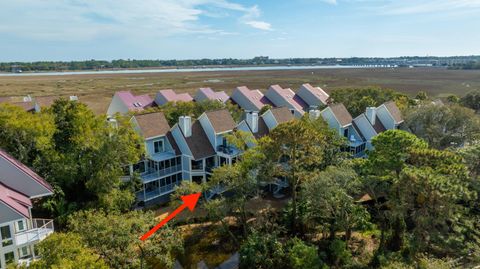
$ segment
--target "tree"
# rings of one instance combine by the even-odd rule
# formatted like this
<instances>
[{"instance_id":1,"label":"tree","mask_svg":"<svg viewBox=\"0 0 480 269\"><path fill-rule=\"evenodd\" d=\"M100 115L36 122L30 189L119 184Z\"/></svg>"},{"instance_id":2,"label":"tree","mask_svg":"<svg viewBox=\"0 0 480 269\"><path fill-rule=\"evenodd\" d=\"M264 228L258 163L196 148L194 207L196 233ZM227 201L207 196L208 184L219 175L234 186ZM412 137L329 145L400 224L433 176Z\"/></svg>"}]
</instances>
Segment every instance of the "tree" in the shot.
<instances>
[{"instance_id":1,"label":"tree","mask_svg":"<svg viewBox=\"0 0 480 269\"><path fill-rule=\"evenodd\" d=\"M480 137L480 117L471 110L457 105L447 105L439 106L431 104L423 104L423 105L410 109L406 115L405 126L419 137L424 139L432 146L436 148L441 148L462 146L466 143L474 141Z\"/></svg>"},{"instance_id":2,"label":"tree","mask_svg":"<svg viewBox=\"0 0 480 269\"><path fill-rule=\"evenodd\" d=\"M243 153L237 162L231 165L225 165L214 169L207 188L212 189L220 186L226 190L228 194L224 196L224 193L220 194L223 204L219 204L215 202L206 202L211 216L216 216L215 220L220 220L225 227L224 219L227 215L233 215L242 228L243 236L247 237L249 232L248 223L248 215L246 207L248 201L259 193L259 184L257 176L258 166L265 158L261 151L256 147L248 148L248 143L250 138L249 134L241 131L236 131L232 134L227 136L228 143L233 145ZM218 215L219 212L227 213L222 216Z\"/></svg>"},{"instance_id":3,"label":"tree","mask_svg":"<svg viewBox=\"0 0 480 269\"><path fill-rule=\"evenodd\" d=\"M259 115L265 114L264 113L272 108L272 106L267 104L268 105L264 105L261 109L260 108Z\"/></svg>"},{"instance_id":4,"label":"tree","mask_svg":"<svg viewBox=\"0 0 480 269\"><path fill-rule=\"evenodd\" d=\"M329 128L324 121L320 119L314 120L309 120L307 116L299 120L281 124L271 131L268 137L260 141L259 145L264 156L266 156L265 161L261 163L264 167L263 172L268 177L287 178L292 194L292 231L296 232L297 224L297 210L298 192L302 183L321 169L337 162L336 155L343 144L343 140Z\"/></svg>"},{"instance_id":5,"label":"tree","mask_svg":"<svg viewBox=\"0 0 480 269\"><path fill-rule=\"evenodd\" d=\"M190 116L193 118L198 118L203 112L210 111L220 109L227 109L231 114L233 119L237 122L241 119L243 112L238 106L233 104L229 101L225 103L215 100L206 100L198 102L176 102L174 103L170 102L164 105L159 108L164 114L169 124L172 126L177 123L180 116Z\"/></svg>"},{"instance_id":6,"label":"tree","mask_svg":"<svg viewBox=\"0 0 480 269\"><path fill-rule=\"evenodd\" d=\"M290 262L291 269L318 269L326 267L323 263L318 254L318 251L316 247L307 244L301 240L297 238L292 238L289 243L290 247L288 249L288 258Z\"/></svg>"},{"instance_id":7,"label":"tree","mask_svg":"<svg viewBox=\"0 0 480 269\"><path fill-rule=\"evenodd\" d=\"M113 127L108 124L103 116L97 116L84 104L61 99L56 101L47 112L52 115L56 127L53 137L53 149L42 154L42 159L35 162L36 170L51 183L59 187L60 192L53 196L46 205L51 210L58 213L64 211L67 215L70 210L65 210L65 206L74 210L87 207L115 209L124 211L129 209L134 200L132 191L123 187L120 178L122 174L122 167L127 164L138 162L143 150L140 138L130 125L126 118L118 118L118 127Z\"/></svg>"},{"instance_id":8,"label":"tree","mask_svg":"<svg viewBox=\"0 0 480 269\"><path fill-rule=\"evenodd\" d=\"M248 268L269 269L284 268L286 257L284 247L275 234L266 234L252 233L241 246L239 251L240 261L240 268Z\"/></svg>"},{"instance_id":9,"label":"tree","mask_svg":"<svg viewBox=\"0 0 480 269\"><path fill-rule=\"evenodd\" d=\"M25 111L23 108L7 104L0 104L0 148L4 149L21 162L31 166L35 160L39 159L42 152L50 150L53 146L52 139L55 129L53 118L50 114L46 113L34 114Z\"/></svg>"},{"instance_id":10,"label":"tree","mask_svg":"<svg viewBox=\"0 0 480 269\"><path fill-rule=\"evenodd\" d=\"M369 214L364 207L356 202L355 198L360 196L363 188L362 183L356 173L350 167L344 165L342 168L331 166L306 181L302 187L301 198L302 202L306 204L306 216L304 216L305 222L313 222L328 231L330 240L335 240L337 232L341 231L345 232L345 237L347 244L354 229L363 229L367 227L369 223Z\"/></svg>"},{"instance_id":11,"label":"tree","mask_svg":"<svg viewBox=\"0 0 480 269\"><path fill-rule=\"evenodd\" d=\"M462 97L460 101L462 105L466 107L474 110L478 112L480 111L480 90L476 89L478 90L474 90L468 93L463 97Z\"/></svg>"},{"instance_id":12,"label":"tree","mask_svg":"<svg viewBox=\"0 0 480 269\"><path fill-rule=\"evenodd\" d=\"M447 97L447 101L452 104L456 104L460 102L460 98L456 95L452 94Z\"/></svg>"},{"instance_id":13,"label":"tree","mask_svg":"<svg viewBox=\"0 0 480 269\"><path fill-rule=\"evenodd\" d=\"M423 251L440 250L453 255L453 248L458 252L462 248L460 242L466 240L468 232L463 223L466 211L465 205L475 196L471 189L471 183L468 179L468 171L461 158L453 152L444 151L428 148L425 142L406 132L398 130L389 130L374 138L372 142L374 149L369 155L365 165L368 177L373 181L377 181L370 190L374 193L374 197L384 197L385 203L376 198L379 209L377 215L382 232L380 246L380 252L387 250L395 251L403 250L413 254Z\"/></svg>"},{"instance_id":14,"label":"tree","mask_svg":"<svg viewBox=\"0 0 480 269\"><path fill-rule=\"evenodd\" d=\"M41 259L34 261L29 268L37 269L46 268L70 269L79 268L105 269L109 268L105 262L92 250L84 246L84 243L78 234L71 233L54 233L39 243L36 247L41 255Z\"/></svg>"},{"instance_id":15,"label":"tree","mask_svg":"<svg viewBox=\"0 0 480 269\"><path fill-rule=\"evenodd\" d=\"M417 99L421 101L424 101L428 99L428 96L426 92L424 91L419 91L415 97L415 99Z\"/></svg>"},{"instance_id":16,"label":"tree","mask_svg":"<svg viewBox=\"0 0 480 269\"><path fill-rule=\"evenodd\" d=\"M398 106L402 108L406 108L406 102L409 103L407 96L390 89L385 89L372 87L370 88L358 88L353 89L349 88L345 89L339 89L335 90L331 93L330 98L336 103L343 103L347 109L354 117L359 115L365 111L366 107L378 106L388 101L393 100L398 101Z\"/></svg>"},{"instance_id":17,"label":"tree","mask_svg":"<svg viewBox=\"0 0 480 269\"><path fill-rule=\"evenodd\" d=\"M425 149L428 147L427 143L408 132L397 130L387 130L372 139L372 145L374 146L374 150L368 155L367 164L366 164L372 174L383 176L391 176L393 171L396 177L398 177L405 164L405 161L409 158L409 153L412 148L418 148Z\"/></svg>"},{"instance_id":18,"label":"tree","mask_svg":"<svg viewBox=\"0 0 480 269\"><path fill-rule=\"evenodd\" d=\"M84 242L104 259L111 268L140 268L146 264L163 268L172 268L175 260L175 254L183 252L183 244L181 235L173 229L168 227L162 228L146 241L142 241L138 238L157 224L152 212L133 211L122 214L116 212L112 213L106 213L99 211L83 211L73 214L69 219L69 229L74 232L79 234Z\"/></svg>"},{"instance_id":19,"label":"tree","mask_svg":"<svg viewBox=\"0 0 480 269\"><path fill-rule=\"evenodd\" d=\"M480 143L477 144L469 145L469 146L459 149L459 153L464 159L466 164L469 168L472 179L480 176Z\"/></svg>"}]
</instances>

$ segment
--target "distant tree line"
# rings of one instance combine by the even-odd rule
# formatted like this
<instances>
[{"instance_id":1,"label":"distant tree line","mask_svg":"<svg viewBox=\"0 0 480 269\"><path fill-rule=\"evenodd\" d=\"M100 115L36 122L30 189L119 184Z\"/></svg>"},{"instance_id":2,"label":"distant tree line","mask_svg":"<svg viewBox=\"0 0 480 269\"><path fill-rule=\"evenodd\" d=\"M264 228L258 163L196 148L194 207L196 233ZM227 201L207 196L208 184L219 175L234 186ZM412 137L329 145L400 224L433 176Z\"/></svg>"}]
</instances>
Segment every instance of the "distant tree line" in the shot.
<instances>
[{"instance_id":1,"label":"distant tree line","mask_svg":"<svg viewBox=\"0 0 480 269\"><path fill-rule=\"evenodd\" d=\"M215 59L198 59L176 60L147 60L121 59L109 61L101 60L69 61L48 61L26 62L8 62L0 63L0 72L16 72L20 70L25 72L34 71L61 71L88 70L138 68L165 67L191 67L195 66L236 65L338 65L390 65L407 66L416 64L438 66L448 66L454 68L464 66L468 66L470 62L477 63L477 68L480 61L480 56L431 57L405 57L383 58L374 57L370 58L355 57L349 58L293 58L275 59L264 56L261 56L250 59L235 59L231 58Z\"/></svg>"},{"instance_id":2,"label":"distant tree line","mask_svg":"<svg viewBox=\"0 0 480 269\"><path fill-rule=\"evenodd\" d=\"M452 69L460 69L469 70L480 69L480 61L470 61L470 62L462 64L454 64L448 68Z\"/></svg>"}]
</instances>

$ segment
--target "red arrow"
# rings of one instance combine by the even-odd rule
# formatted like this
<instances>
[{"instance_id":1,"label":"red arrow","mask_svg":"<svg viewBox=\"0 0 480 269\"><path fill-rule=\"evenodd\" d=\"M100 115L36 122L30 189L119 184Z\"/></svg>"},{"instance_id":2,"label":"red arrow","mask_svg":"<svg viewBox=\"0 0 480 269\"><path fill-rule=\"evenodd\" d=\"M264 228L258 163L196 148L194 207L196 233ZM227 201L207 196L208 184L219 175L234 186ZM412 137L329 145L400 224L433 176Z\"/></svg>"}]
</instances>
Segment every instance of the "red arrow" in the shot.
<instances>
[{"instance_id":1,"label":"red arrow","mask_svg":"<svg viewBox=\"0 0 480 269\"><path fill-rule=\"evenodd\" d=\"M163 226L169 221L186 208L188 207L190 211L192 211L193 212L196 205L201 194L202 193L197 193L188 195L184 196L181 196L181 200L183 201L183 204L181 205L170 214L158 224L153 228L142 236L140 239L144 241L147 239L154 233Z\"/></svg>"}]
</instances>

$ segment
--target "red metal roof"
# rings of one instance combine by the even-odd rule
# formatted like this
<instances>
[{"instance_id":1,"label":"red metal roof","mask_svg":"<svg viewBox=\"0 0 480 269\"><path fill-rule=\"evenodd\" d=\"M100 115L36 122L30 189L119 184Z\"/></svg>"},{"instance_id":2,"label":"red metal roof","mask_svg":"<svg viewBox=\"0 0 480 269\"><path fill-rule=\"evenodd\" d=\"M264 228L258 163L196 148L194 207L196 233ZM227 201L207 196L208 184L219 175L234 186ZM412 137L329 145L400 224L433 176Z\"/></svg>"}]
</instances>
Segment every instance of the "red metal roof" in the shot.
<instances>
[{"instance_id":1,"label":"red metal roof","mask_svg":"<svg viewBox=\"0 0 480 269\"><path fill-rule=\"evenodd\" d=\"M256 106L259 111L263 106L268 105L274 106L273 105L273 104L268 98L263 95L260 90L251 90L247 87L245 86L241 86L234 89L238 91L248 99L252 103Z\"/></svg>"},{"instance_id":2,"label":"red metal roof","mask_svg":"<svg viewBox=\"0 0 480 269\"><path fill-rule=\"evenodd\" d=\"M294 91L289 88L282 88L281 86L277 85L274 85L270 86L270 89L274 91L278 94L283 97L283 99L293 106L296 110L300 111L304 111L304 108L308 107L308 103L307 105L298 95L296 95Z\"/></svg>"},{"instance_id":3,"label":"red metal roof","mask_svg":"<svg viewBox=\"0 0 480 269\"><path fill-rule=\"evenodd\" d=\"M201 91L208 99L213 100L217 100L222 102L226 102L229 98L229 96L223 91L214 92L211 88L200 88L199 91Z\"/></svg>"},{"instance_id":4,"label":"red metal roof","mask_svg":"<svg viewBox=\"0 0 480 269\"><path fill-rule=\"evenodd\" d=\"M160 90L159 92L167 101L168 102L175 102L179 101L188 102L193 100L193 98L187 93L178 94L176 93L171 89L168 89L164 90Z\"/></svg>"},{"instance_id":5,"label":"red metal roof","mask_svg":"<svg viewBox=\"0 0 480 269\"><path fill-rule=\"evenodd\" d=\"M152 106L153 102L153 99L148 95L141 95L137 96L133 95L130 91L120 91L115 93L122 101L128 108L129 110L134 111L141 111L148 107Z\"/></svg>"},{"instance_id":6,"label":"red metal roof","mask_svg":"<svg viewBox=\"0 0 480 269\"><path fill-rule=\"evenodd\" d=\"M328 101L329 96L324 90L319 87L314 87L312 86L308 83L301 85L312 94L318 98L322 103L327 104L327 99Z\"/></svg>"},{"instance_id":7,"label":"red metal roof","mask_svg":"<svg viewBox=\"0 0 480 269\"><path fill-rule=\"evenodd\" d=\"M24 173L26 174L38 183L46 188L52 192L53 192L53 190L52 186L41 177L28 167L11 156L7 153L1 149L0 150L0 156L9 162L14 166Z\"/></svg>"},{"instance_id":8,"label":"red metal roof","mask_svg":"<svg viewBox=\"0 0 480 269\"><path fill-rule=\"evenodd\" d=\"M31 199L23 194L12 189L0 182L0 201L1 201L14 210L27 218L31 217L30 216L29 207L32 207Z\"/></svg>"}]
</instances>

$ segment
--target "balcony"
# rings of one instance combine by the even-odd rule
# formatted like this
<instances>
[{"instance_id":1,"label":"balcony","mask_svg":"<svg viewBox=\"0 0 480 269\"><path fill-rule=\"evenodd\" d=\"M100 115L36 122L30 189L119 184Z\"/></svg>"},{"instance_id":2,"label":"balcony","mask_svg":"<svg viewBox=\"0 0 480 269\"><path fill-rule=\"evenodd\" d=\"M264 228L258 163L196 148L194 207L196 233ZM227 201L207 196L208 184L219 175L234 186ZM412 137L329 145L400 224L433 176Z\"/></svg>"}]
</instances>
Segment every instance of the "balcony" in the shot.
<instances>
[{"instance_id":1,"label":"balcony","mask_svg":"<svg viewBox=\"0 0 480 269\"><path fill-rule=\"evenodd\" d=\"M174 183L163 186L161 186L157 189L153 190L154 191L144 192L143 190L136 193L137 200L140 201L147 201L156 198L156 197L170 193L174 190L176 186L180 185L181 181L176 182L178 183Z\"/></svg>"},{"instance_id":2,"label":"balcony","mask_svg":"<svg viewBox=\"0 0 480 269\"><path fill-rule=\"evenodd\" d=\"M157 153L151 154L150 159L155 161L158 162L174 158L176 157L176 155L175 151L171 150L170 151L166 151Z\"/></svg>"},{"instance_id":3,"label":"balcony","mask_svg":"<svg viewBox=\"0 0 480 269\"><path fill-rule=\"evenodd\" d=\"M19 232L15 234L16 245L18 246L25 245L29 245L38 242L42 240L54 232L54 225L53 220L47 219L32 219L32 228L25 231Z\"/></svg>"},{"instance_id":4,"label":"balcony","mask_svg":"<svg viewBox=\"0 0 480 269\"><path fill-rule=\"evenodd\" d=\"M227 145L219 145L217 148L217 153L219 153L230 156L235 156L239 154L241 152L233 146Z\"/></svg>"},{"instance_id":5,"label":"balcony","mask_svg":"<svg viewBox=\"0 0 480 269\"><path fill-rule=\"evenodd\" d=\"M182 171L182 166L180 165L175 165L177 166L173 166L160 170L151 172L147 172L141 175L141 176L143 183L147 183L162 177L165 176L178 172Z\"/></svg>"}]
</instances>

